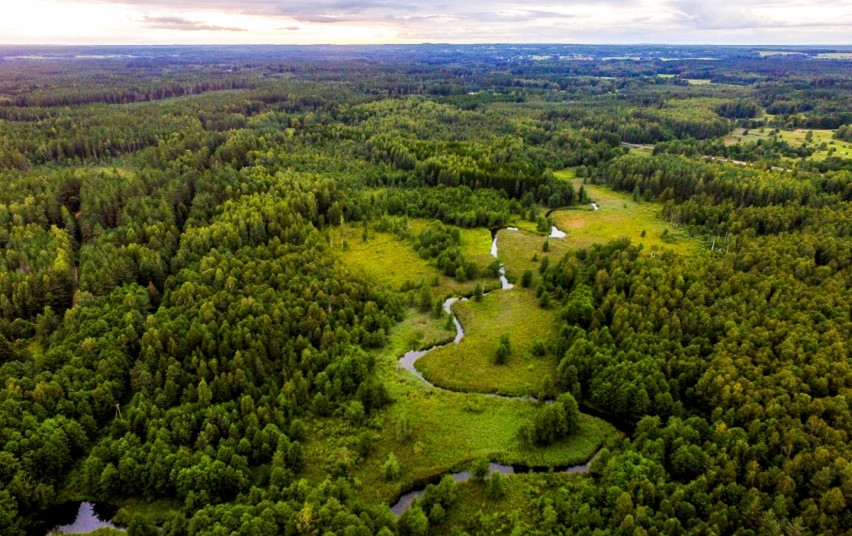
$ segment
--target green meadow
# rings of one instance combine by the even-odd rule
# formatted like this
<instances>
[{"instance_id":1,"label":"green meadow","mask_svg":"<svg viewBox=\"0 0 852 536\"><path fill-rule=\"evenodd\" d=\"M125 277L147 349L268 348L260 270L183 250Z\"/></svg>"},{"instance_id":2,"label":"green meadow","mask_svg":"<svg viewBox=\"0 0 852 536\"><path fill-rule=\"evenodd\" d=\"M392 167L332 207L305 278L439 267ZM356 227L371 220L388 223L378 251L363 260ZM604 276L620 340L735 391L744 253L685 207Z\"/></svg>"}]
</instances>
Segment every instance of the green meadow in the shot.
<instances>
[{"instance_id":1,"label":"green meadow","mask_svg":"<svg viewBox=\"0 0 852 536\"><path fill-rule=\"evenodd\" d=\"M617 437L616 428L603 420L583 414L579 432L564 441L545 447L526 447L518 440L518 432L522 424L531 421L537 408L537 403L478 394L453 392L430 387L396 364L400 356L429 338L441 342L443 320L430 319L413 313L392 331L389 343L377 356L377 370L393 401L391 405L366 419L370 448L366 458L358 454L359 433L363 432L364 423L354 423L341 416L327 418L312 426L305 446L306 478L316 484L330 471L357 477L361 483L360 495L369 500L389 503L418 483L451 471L464 469L472 460L483 457L502 463L535 466L561 466L583 464L607 441ZM397 478L388 479L382 476L382 468L391 452L398 461L400 472ZM499 291L493 295L512 294ZM422 335L412 337L419 330Z\"/></svg>"},{"instance_id":2,"label":"green meadow","mask_svg":"<svg viewBox=\"0 0 852 536\"><path fill-rule=\"evenodd\" d=\"M393 402L376 414L354 418L343 413L310 423L305 448L306 478L315 485L330 473L357 477L359 495L371 501L389 503L419 483L465 467L473 460L484 457L496 462L544 467L584 464L608 440L618 437L614 426L600 419L583 414L578 434L548 447L524 446L517 437L521 425L531 422L539 406L536 402L492 396L493 392L505 395L537 395L550 388L556 360L550 351L556 332L556 311L541 308L533 291L517 287L511 291L491 291L480 301L456 302L453 309L466 333L460 344L451 344L456 330L448 328L446 317L437 318L412 308L390 332L388 346L375 354L377 371ZM368 231L365 241L362 227L333 229L328 235L332 249L346 267L398 292L406 283L429 283L435 299L472 294L476 281L461 283L440 274L430 261L420 258L410 242L389 233ZM517 278L528 268L538 277L538 263L548 256L553 263L573 247L568 239L546 238L534 232L535 223L513 222L522 230L498 232L498 251L510 277ZM460 228L462 252L483 267L492 262L490 230ZM446 344L418 360L417 369L438 388L432 388L397 364L408 350L420 349ZM504 365L493 364L497 347L502 334L509 334L512 350ZM408 221L410 236L416 236L430 223L424 219ZM392 453L400 469L397 476L387 477L383 468ZM488 290L500 287L498 280L482 280ZM533 345L545 348L543 355L534 356ZM542 250L546 240L550 246L549 253Z\"/></svg>"},{"instance_id":3,"label":"green meadow","mask_svg":"<svg viewBox=\"0 0 852 536\"><path fill-rule=\"evenodd\" d=\"M556 359L548 353L542 356L533 356L533 346L538 340L548 348L556 332L556 311L541 308L532 290L517 289L489 293L479 302L471 300L454 304L453 310L464 328L465 336L458 345L449 345L429 353L417 362L416 367L432 384L455 391L494 393L509 395L537 395L549 382L555 369ZM511 342L511 352L505 364L500 365L493 363L500 339L503 334L508 334Z\"/></svg>"},{"instance_id":4,"label":"green meadow","mask_svg":"<svg viewBox=\"0 0 852 536\"><path fill-rule=\"evenodd\" d=\"M698 244L684 232L661 218L662 205L654 202L634 201L630 195L614 191L604 187L587 184L583 188L600 209L594 211L590 205L578 209L557 211L550 215L556 226L566 234L565 244L572 249L587 248L596 243L605 243L624 237L629 238L633 244L643 245L646 252L660 252L670 249L679 254L695 254L698 249ZM577 180L577 189L583 183Z\"/></svg>"},{"instance_id":5,"label":"green meadow","mask_svg":"<svg viewBox=\"0 0 852 536\"><path fill-rule=\"evenodd\" d=\"M531 287L534 288L539 275L538 270L542 259L549 256L551 264L557 261L573 249L566 239L549 238L523 230L511 231L505 229L499 231L497 236L499 257L503 261L508 278L518 284L523 273L527 270L532 271L534 276ZM544 243L548 243L549 251L544 252ZM538 260L532 260L535 255Z\"/></svg>"},{"instance_id":6,"label":"green meadow","mask_svg":"<svg viewBox=\"0 0 852 536\"><path fill-rule=\"evenodd\" d=\"M418 285L422 282L431 285L436 277L439 284L432 291L436 299L462 295L471 295L477 283L476 279L462 283L444 275L435 267L433 262L422 259L417 253L412 244L389 233L369 231L367 240L363 241L362 228L336 229L330 236L331 248L338 254L341 261L352 271L384 284L389 289L398 290L408 283ZM461 229L463 251L483 269L494 259L490 255L491 239L489 230L475 230ZM484 288L500 288L500 283L496 278L480 281ZM416 222L411 225L415 237L425 227L425 223Z\"/></svg>"},{"instance_id":7,"label":"green meadow","mask_svg":"<svg viewBox=\"0 0 852 536\"><path fill-rule=\"evenodd\" d=\"M815 151L810 158L814 160L823 160L829 156L829 152L834 156L841 158L852 158L852 143L833 139L834 130L816 130L798 129L794 130L780 130L778 136L794 147L808 145ZM738 128L729 136L724 141L729 144L741 142L755 142L759 140L768 140L774 129L766 127L761 129L748 129ZM812 132L812 138L809 143L806 139L808 132Z\"/></svg>"}]
</instances>

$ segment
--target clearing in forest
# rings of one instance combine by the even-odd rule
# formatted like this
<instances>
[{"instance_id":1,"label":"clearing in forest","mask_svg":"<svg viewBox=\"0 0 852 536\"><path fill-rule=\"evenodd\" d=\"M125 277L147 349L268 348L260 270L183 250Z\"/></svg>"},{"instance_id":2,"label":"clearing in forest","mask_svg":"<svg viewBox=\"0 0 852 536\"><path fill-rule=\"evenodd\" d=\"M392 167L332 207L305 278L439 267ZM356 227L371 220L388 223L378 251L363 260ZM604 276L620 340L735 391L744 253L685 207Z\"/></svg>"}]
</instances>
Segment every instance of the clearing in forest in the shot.
<instances>
[{"instance_id":1,"label":"clearing in forest","mask_svg":"<svg viewBox=\"0 0 852 536\"><path fill-rule=\"evenodd\" d=\"M791 147L796 148L804 144L815 151L809 158L816 161L823 160L829 157L829 152L833 157L852 159L852 143L833 138L834 130L816 129L812 130L804 129L780 130L777 135L781 139L787 142ZM725 138L726 144L744 143L755 142L759 140L769 140L775 129L768 127L749 129L738 128L729 136ZM808 132L811 132L811 141L807 140Z\"/></svg>"},{"instance_id":2,"label":"clearing in forest","mask_svg":"<svg viewBox=\"0 0 852 536\"><path fill-rule=\"evenodd\" d=\"M346 229L337 229L330 234L332 247L339 255L344 264L355 273L361 273L369 278L382 283L391 290L399 290L407 283L417 285L423 282L430 286L437 276L439 284L432 289L435 299L472 294L478 280L461 282L443 275L434 265L434 261L426 260L420 257L411 242L400 239L389 233L368 231L367 240L363 240L363 228L354 227ZM474 260L483 271L493 259L489 254L491 244L490 231L482 229L461 229L461 248L467 258ZM418 220L411 220L412 237L417 237L426 224ZM499 288L500 284L497 279L480 280L485 288Z\"/></svg>"},{"instance_id":3,"label":"clearing in forest","mask_svg":"<svg viewBox=\"0 0 852 536\"><path fill-rule=\"evenodd\" d=\"M499 257L505 266L507 275L516 285L520 285L522 274L527 270L532 271L533 277L530 287L535 288L539 275L539 269L544 258L549 258L550 263L557 262L572 249L568 242L564 239L546 237L524 230L512 231L504 229L498 232L497 238ZM544 243L548 243L548 251L544 251Z\"/></svg>"},{"instance_id":4,"label":"clearing in forest","mask_svg":"<svg viewBox=\"0 0 852 536\"><path fill-rule=\"evenodd\" d=\"M533 291L517 288L510 291L497 291L487 294L480 303L472 300L454 304L453 310L464 328L465 336L458 345L452 344L431 352L419 360L416 366L425 378L437 386L456 391L536 396L550 382L557 360L548 352L535 357L533 349L537 342L549 348L556 331L556 311L541 308ZM509 335L511 351L504 364L495 364L495 357L503 334Z\"/></svg>"},{"instance_id":5,"label":"clearing in forest","mask_svg":"<svg viewBox=\"0 0 852 536\"><path fill-rule=\"evenodd\" d=\"M663 220L661 216L662 204L654 202L634 201L631 195L617 192L605 187L586 184L577 179L576 184L577 190L582 185L599 210L587 206L573 210L562 210L554 212L551 217L557 227L568 234L563 240L571 248L587 248L596 243L606 243L624 237L629 238L634 245L642 244L646 252L661 252L670 249L679 254L694 254L698 248L697 242L672 224ZM569 172L562 172L563 176L570 177Z\"/></svg>"}]
</instances>

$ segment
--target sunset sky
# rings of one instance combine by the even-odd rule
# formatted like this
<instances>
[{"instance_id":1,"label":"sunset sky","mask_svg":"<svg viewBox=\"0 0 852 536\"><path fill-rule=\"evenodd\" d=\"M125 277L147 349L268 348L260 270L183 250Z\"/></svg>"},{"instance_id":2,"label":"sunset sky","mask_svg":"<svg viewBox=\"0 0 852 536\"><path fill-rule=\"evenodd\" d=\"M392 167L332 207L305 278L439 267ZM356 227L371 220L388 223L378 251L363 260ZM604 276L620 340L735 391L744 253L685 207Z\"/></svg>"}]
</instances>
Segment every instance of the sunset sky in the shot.
<instances>
[{"instance_id":1,"label":"sunset sky","mask_svg":"<svg viewBox=\"0 0 852 536\"><path fill-rule=\"evenodd\" d=\"M200 0L178 1L156 0L0 0L0 44L227 44L250 43L288 44L337 43L501 42L733 44L852 44L852 1L846 0L720 0L708 3L679 0L467 0L463 2L395 0Z\"/></svg>"}]
</instances>

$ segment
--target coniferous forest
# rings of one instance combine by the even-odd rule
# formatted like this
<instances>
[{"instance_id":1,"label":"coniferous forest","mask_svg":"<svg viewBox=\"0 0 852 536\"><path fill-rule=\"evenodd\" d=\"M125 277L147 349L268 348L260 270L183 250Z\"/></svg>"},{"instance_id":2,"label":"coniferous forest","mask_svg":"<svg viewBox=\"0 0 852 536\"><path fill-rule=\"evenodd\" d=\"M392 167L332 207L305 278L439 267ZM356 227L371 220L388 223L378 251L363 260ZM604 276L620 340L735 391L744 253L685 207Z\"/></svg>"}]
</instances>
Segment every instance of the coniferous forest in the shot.
<instances>
[{"instance_id":1,"label":"coniferous forest","mask_svg":"<svg viewBox=\"0 0 852 536\"><path fill-rule=\"evenodd\" d=\"M285 535L852 534L852 61L835 49L804 48L423 45L363 47L4 47L0 59L0 535L42 535L73 522L82 503L110 524L99 535Z\"/></svg>"}]
</instances>

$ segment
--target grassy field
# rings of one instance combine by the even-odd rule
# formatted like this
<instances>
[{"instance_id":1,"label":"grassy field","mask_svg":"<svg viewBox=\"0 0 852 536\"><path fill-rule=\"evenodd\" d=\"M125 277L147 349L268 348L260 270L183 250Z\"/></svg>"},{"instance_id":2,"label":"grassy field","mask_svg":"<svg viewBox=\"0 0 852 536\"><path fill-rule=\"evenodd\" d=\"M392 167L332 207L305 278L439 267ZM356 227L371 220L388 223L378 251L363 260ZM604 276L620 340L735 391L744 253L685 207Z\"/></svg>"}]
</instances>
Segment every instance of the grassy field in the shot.
<instances>
[{"instance_id":1,"label":"grassy field","mask_svg":"<svg viewBox=\"0 0 852 536\"><path fill-rule=\"evenodd\" d=\"M531 421L538 408L534 402L432 388L398 366L398 360L406 351L451 341L455 331L446 329L446 321L411 309L404 320L391 331L387 347L376 354L377 372L394 403L367 418L366 422L352 423L340 414L311 423L305 446L305 478L316 484L328 474L349 474L362 483L355 491L367 502L388 503L417 484L467 466L474 459L484 457L497 462L535 466L565 466L585 463L605 441L618 436L614 427L605 421L583 414L580 432L563 442L544 448L522 446L517 436L521 425ZM462 375L449 375L455 390L523 394L536 393L553 371L555 359L549 354L533 358L531 347L538 338L548 345L555 332L554 311L541 309L533 292L519 288L512 291L490 293L480 302L469 301L456 304L455 310L467 333L461 344L438 349L417 362L422 371L430 370L430 360L446 375L448 368ZM440 284L432 290L436 298L470 294L476 282L460 283L440 275L436 269L418 256L411 245L387 233L369 233L366 243L362 238L362 227L335 231L329 236L333 249L347 268L364 274L391 289L398 289L406 282L430 281L437 275ZM518 244L507 239L509 231L502 231L498 238L501 256L510 266L531 265L532 248L540 250L545 238L526 231L510 233L522 237ZM490 263L491 234L487 229L461 230L464 253L482 264ZM510 333L513 351L505 366L491 364L501 334ZM399 477L384 479L381 470L391 452L399 462ZM567 250L568 246L551 239L551 258ZM415 235L429 223L416 219L408 224ZM364 441L370 444L369 453L362 457ZM490 286L500 286L496 280L487 280Z\"/></svg>"},{"instance_id":2,"label":"grassy field","mask_svg":"<svg viewBox=\"0 0 852 536\"><path fill-rule=\"evenodd\" d=\"M556 311L541 308L532 290L517 288L510 291L493 292L484 297L481 302L469 301L456 303L452 308L465 329L465 338L457 345L450 345L429 353L418 361L416 367L429 381L438 386L455 391L505 394L510 395L537 395L551 377L555 369L556 359L550 354L539 357L532 356L532 346L538 339L548 346L555 335ZM499 366L493 362L502 334L510 334L512 352L505 364Z\"/></svg>"},{"instance_id":3,"label":"grassy field","mask_svg":"<svg viewBox=\"0 0 852 536\"><path fill-rule=\"evenodd\" d=\"M534 276L532 285L534 289L538 276L538 269L541 259L549 256L551 264L562 258L568 252L572 250L566 239L548 238L522 230L516 231L500 230L497 235L499 255L504 264L508 278L517 283L525 270L531 270ZM543 246L546 241L549 245L549 252L543 252ZM533 255L537 255L539 260L535 262L532 261Z\"/></svg>"},{"instance_id":4,"label":"grassy field","mask_svg":"<svg viewBox=\"0 0 852 536\"><path fill-rule=\"evenodd\" d=\"M629 147L629 154L637 156L649 157L653 155L653 149L636 147Z\"/></svg>"},{"instance_id":5,"label":"grassy field","mask_svg":"<svg viewBox=\"0 0 852 536\"><path fill-rule=\"evenodd\" d=\"M429 313L422 313L412 308L408 313L405 320L395 327L395 336L399 342L401 351L400 356L410 350L417 350L429 348L452 341L456 335L455 328L447 329L446 322L441 319L436 319Z\"/></svg>"},{"instance_id":6,"label":"grassy field","mask_svg":"<svg viewBox=\"0 0 852 536\"><path fill-rule=\"evenodd\" d=\"M801 55L806 55L802 52L788 51L760 51L759 53L760 57L780 56Z\"/></svg>"},{"instance_id":7,"label":"grassy field","mask_svg":"<svg viewBox=\"0 0 852 536\"><path fill-rule=\"evenodd\" d=\"M459 228L461 239L461 248L464 255L469 258L474 260L483 268L493 261L493 257L490 254L492 240L490 230L482 228L476 228L472 229L464 228ZM422 231L430 225L429 220L414 219L409 221L409 226L414 236L418 236Z\"/></svg>"},{"instance_id":8,"label":"grassy field","mask_svg":"<svg viewBox=\"0 0 852 536\"><path fill-rule=\"evenodd\" d=\"M837 52L833 53L821 53L817 55L818 58L823 59L852 59L852 53L848 52Z\"/></svg>"},{"instance_id":9,"label":"grassy field","mask_svg":"<svg viewBox=\"0 0 852 536\"><path fill-rule=\"evenodd\" d=\"M812 130L812 141L808 144L816 151L810 158L814 160L822 160L828 157L829 150L833 149L832 155L843 158L852 158L852 143L833 139L834 130ZM728 144L755 142L760 139L768 140L773 129L767 128L746 130L738 128L724 140ZM791 146L796 147L806 143L807 130L798 129L793 131L781 130L778 134L780 138L788 142ZM825 144L824 148L820 147Z\"/></svg>"},{"instance_id":10,"label":"grassy field","mask_svg":"<svg viewBox=\"0 0 852 536\"><path fill-rule=\"evenodd\" d=\"M669 223L664 221L660 217L661 204L649 202L635 202L630 195L616 192L604 187L586 184L584 188L593 201L597 203L599 210L595 211L588 207L575 210L565 210L554 212L551 216L558 228L569 235L564 239L567 246L573 248L586 248L595 243L604 243L623 237L629 238L633 244L643 244L646 252L663 251L669 248L680 254L692 254L698 251L698 246L695 241ZM662 238L666 230L668 238ZM582 184L578 181L577 188Z\"/></svg>"},{"instance_id":11,"label":"grassy field","mask_svg":"<svg viewBox=\"0 0 852 536\"><path fill-rule=\"evenodd\" d=\"M397 368L397 359L412 347L411 331L422 330L424 341L428 332L440 337L440 320L431 320L433 326L421 325L430 321L427 317L413 315L393 330L387 347L377 357L377 371L395 402L369 419L368 428L372 443L371 453L363 460L356 453L357 436L364 428L355 427L340 416L319 421L310 431L305 446L306 467L304 475L311 483L318 483L328 471L349 474L359 479L362 485L356 491L364 500L375 503L390 502L416 484L464 467L472 460L481 457L505 463L535 466L561 466L585 463L605 441L617 437L616 429L605 421L583 414L579 433L565 441L545 448L523 448L517 437L520 425L531 420L537 408L533 403L474 394L458 393L433 389L406 371ZM382 477L380 469L391 452L399 462L400 476L389 481ZM407 422L408 437L400 436L401 422Z\"/></svg>"},{"instance_id":12,"label":"grassy field","mask_svg":"<svg viewBox=\"0 0 852 536\"><path fill-rule=\"evenodd\" d=\"M433 295L437 298L472 294L477 281L470 281L462 283L441 274L431 262L421 258L410 243L400 240L388 233L378 233L370 232L367 242L362 241L362 230L358 228L351 228L346 231L336 230L331 236L332 246L343 263L353 272L362 274L394 290L398 290L407 282L418 284L422 281L429 283L437 276L439 284L433 290ZM480 229L486 234L487 246L483 242L481 233L462 233L462 246L472 250L486 248L486 255L471 256L483 268L494 259L487 254L490 250L490 231ZM485 288L499 288L500 284L498 279L490 279L482 282Z\"/></svg>"}]
</instances>

